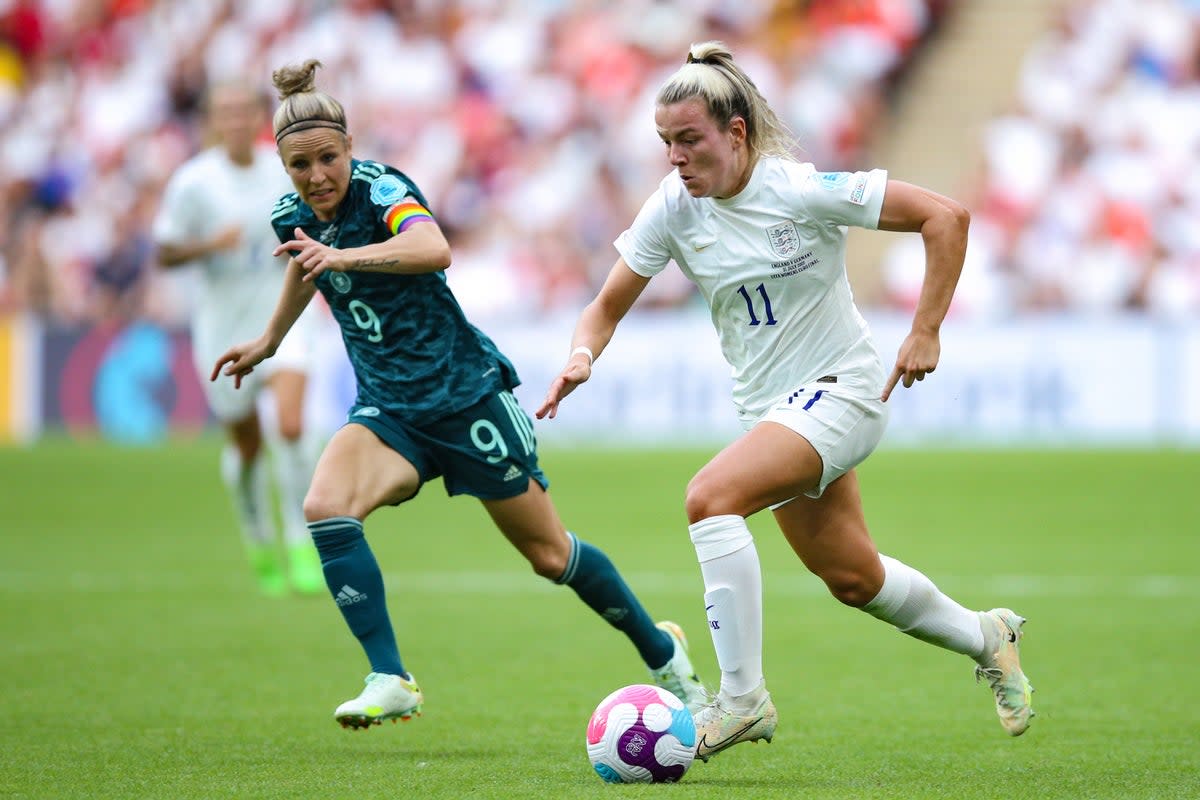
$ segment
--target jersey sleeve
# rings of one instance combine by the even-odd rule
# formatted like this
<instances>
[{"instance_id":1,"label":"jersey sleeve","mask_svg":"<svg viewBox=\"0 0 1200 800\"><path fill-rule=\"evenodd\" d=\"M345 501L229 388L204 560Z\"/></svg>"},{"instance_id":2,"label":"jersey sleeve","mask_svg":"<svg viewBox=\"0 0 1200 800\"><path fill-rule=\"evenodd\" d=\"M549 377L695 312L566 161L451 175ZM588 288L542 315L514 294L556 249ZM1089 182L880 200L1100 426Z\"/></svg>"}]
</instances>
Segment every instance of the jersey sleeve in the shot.
<instances>
[{"instance_id":1,"label":"jersey sleeve","mask_svg":"<svg viewBox=\"0 0 1200 800\"><path fill-rule=\"evenodd\" d=\"M185 170L179 170L170 178L164 190L162 199L152 224L152 237L157 244L181 244L195 238L197 226L196 214L200 211L200 204L195 194L194 185Z\"/></svg>"},{"instance_id":2,"label":"jersey sleeve","mask_svg":"<svg viewBox=\"0 0 1200 800\"><path fill-rule=\"evenodd\" d=\"M299 197L297 193L293 192L283 195L275 204L271 213L270 223L273 230L280 243L290 241L294 236L294 215L299 205Z\"/></svg>"},{"instance_id":3,"label":"jersey sleeve","mask_svg":"<svg viewBox=\"0 0 1200 800\"><path fill-rule=\"evenodd\" d=\"M887 171L880 169L863 172L813 172L806 179L801 189L801 199L808 214L816 220L833 224L874 229L878 227L887 181Z\"/></svg>"},{"instance_id":4,"label":"jersey sleeve","mask_svg":"<svg viewBox=\"0 0 1200 800\"><path fill-rule=\"evenodd\" d=\"M666 209L661 186L645 203L630 227L619 235L614 244L620 255L632 270L643 277L652 277L663 270L672 257L665 234Z\"/></svg>"},{"instance_id":5,"label":"jersey sleeve","mask_svg":"<svg viewBox=\"0 0 1200 800\"><path fill-rule=\"evenodd\" d=\"M396 175L386 173L374 179L371 183L369 196L372 211L391 235L395 236L420 222L435 222L434 217L414 190L406 182Z\"/></svg>"}]
</instances>

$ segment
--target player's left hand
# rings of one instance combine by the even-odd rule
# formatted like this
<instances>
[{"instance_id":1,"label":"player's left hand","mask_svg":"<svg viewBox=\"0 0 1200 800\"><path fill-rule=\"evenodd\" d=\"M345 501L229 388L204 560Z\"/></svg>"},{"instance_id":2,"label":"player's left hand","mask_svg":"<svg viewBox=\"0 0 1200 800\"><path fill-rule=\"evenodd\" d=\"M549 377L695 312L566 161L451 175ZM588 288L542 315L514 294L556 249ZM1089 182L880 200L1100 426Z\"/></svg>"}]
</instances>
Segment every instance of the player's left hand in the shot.
<instances>
[{"instance_id":1,"label":"player's left hand","mask_svg":"<svg viewBox=\"0 0 1200 800\"><path fill-rule=\"evenodd\" d=\"M880 398L886 403L895 385L902 380L904 388L910 388L915 381L922 381L927 374L934 372L940 357L940 340L937 332L911 331L900 347L895 366Z\"/></svg>"},{"instance_id":2,"label":"player's left hand","mask_svg":"<svg viewBox=\"0 0 1200 800\"><path fill-rule=\"evenodd\" d=\"M294 231L294 238L277 246L272 253L276 257L286 253L303 271L302 281L310 282L325 270L344 271L345 265L341 257L341 251L324 244L308 236L301 228L297 227Z\"/></svg>"}]
</instances>

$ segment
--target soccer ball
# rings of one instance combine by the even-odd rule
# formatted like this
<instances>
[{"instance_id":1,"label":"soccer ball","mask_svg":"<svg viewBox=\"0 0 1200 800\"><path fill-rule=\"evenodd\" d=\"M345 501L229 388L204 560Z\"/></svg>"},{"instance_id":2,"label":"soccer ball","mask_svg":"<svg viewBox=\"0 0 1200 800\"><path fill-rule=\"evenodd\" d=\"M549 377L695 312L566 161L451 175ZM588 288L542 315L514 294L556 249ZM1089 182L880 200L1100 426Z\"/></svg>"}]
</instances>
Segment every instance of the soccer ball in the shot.
<instances>
[{"instance_id":1,"label":"soccer ball","mask_svg":"<svg viewBox=\"0 0 1200 800\"><path fill-rule=\"evenodd\" d=\"M681 778L693 762L696 743L696 731L693 719L682 701L669 691L653 685L635 684L618 689L602 700L592 714L587 729L587 753L596 773L608 783L676 782Z\"/></svg>"}]
</instances>

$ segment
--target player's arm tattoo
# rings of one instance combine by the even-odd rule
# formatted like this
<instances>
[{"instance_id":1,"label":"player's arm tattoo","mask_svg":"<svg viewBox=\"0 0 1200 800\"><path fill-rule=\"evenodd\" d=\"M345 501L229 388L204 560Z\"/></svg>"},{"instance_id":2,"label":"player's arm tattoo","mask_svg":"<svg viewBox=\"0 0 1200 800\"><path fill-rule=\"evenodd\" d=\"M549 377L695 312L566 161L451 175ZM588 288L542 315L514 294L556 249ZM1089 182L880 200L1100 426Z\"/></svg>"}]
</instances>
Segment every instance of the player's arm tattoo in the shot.
<instances>
[{"instance_id":1,"label":"player's arm tattoo","mask_svg":"<svg viewBox=\"0 0 1200 800\"><path fill-rule=\"evenodd\" d=\"M402 262L398 259L394 258L382 258L376 257L357 260L355 263L355 269L364 271L381 272L387 272L398 271L398 268L402 266Z\"/></svg>"}]
</instances>

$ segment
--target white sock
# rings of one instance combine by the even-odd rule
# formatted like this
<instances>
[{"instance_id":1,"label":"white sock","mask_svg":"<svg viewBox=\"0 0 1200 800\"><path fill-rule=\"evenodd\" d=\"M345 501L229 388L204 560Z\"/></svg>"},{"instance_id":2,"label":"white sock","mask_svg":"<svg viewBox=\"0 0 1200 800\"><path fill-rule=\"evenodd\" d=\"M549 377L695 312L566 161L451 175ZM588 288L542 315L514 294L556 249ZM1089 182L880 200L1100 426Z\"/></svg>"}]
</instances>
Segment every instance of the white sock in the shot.
<instances>
[{"instance_id":1,"label":"white sock","mask_svg":"<svg viewBox=\"0 0 1200 800\"><path fill-rule=\"evenodd\" d=\"M230 494L246 543L254 545L268 545L274 543L274 528L269 501L269 486L261 456L248 465L244 464L236 447L229 445L223 449L220 463L222 479Z\"/></svg>"},{"instance_id":2,"label":"white sock","mask_svg":"<svg viewBox=\"0 0 1200 800\"><path fill-rule=\"evenodd\" d=\"M699 560L705 588L705 602L711 635L721 672L720 692L726 699L749 694L748 703L755 700L763 683L762 654L762 590L759 557L744 518L736 515L722 515L702 520L689 526L689 532Z\"/></svg>"},{"instance_id":3,"label":"white sock","mask_svg":"<svg viewBox=\"0 0 1200 800\"><path fill-rule=\"evenodd\" d=\"M864 606L862 610L912 636L955 652L977 658L983 651L984 639L978 614L965 608L941 592L930 579L918 571L890 557L880 555L886 573L884 583L877 596Z\"/></svg>"},{"instance_id":4,"label":"white sock","mask_svg":"<svg viewBox=\"0 0 1200 800\"><path fill-rule=\"evenodd\" d=\"M275 474L278 491L284 541L290 547L310 543L311 537L303 511L303 501L312 477L313 466L305 440L301 438L296 440L275 439L270 443L274 457Z\"/></svg>"}]
</instances>

